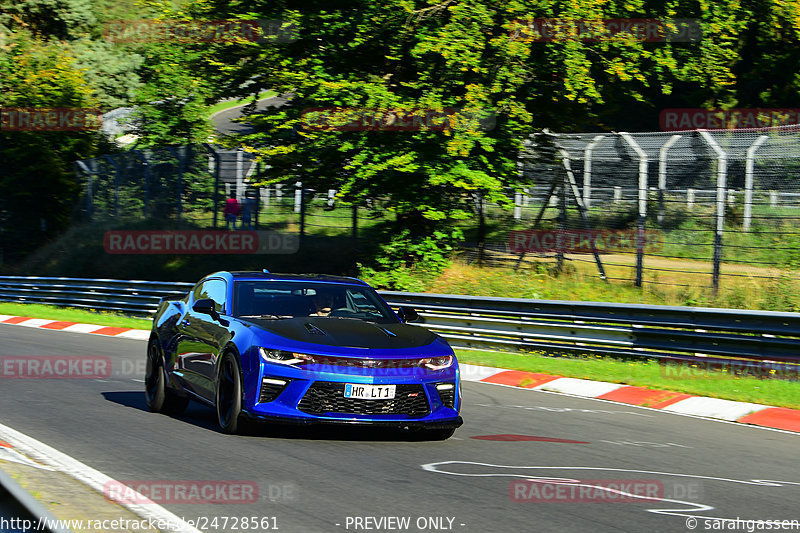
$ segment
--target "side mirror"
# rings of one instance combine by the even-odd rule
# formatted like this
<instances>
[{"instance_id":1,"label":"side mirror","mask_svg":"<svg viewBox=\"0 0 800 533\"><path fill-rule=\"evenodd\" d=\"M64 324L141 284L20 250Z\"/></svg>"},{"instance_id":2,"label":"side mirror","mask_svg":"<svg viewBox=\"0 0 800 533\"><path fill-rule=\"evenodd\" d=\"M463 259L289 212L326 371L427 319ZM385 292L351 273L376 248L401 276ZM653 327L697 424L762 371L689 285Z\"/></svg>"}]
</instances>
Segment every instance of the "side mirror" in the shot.
<instances>
[{"instance_id":1,"label":"side mirror","mask_svg":"<svg viewBox=\"0 0 800 533\"><path fill-rule=\"evenodd\" d=\"M200 299L195 302L192 308L195 312L212 315L213 316L217 314L215 307L215 302L211 299Z\"/></svg>"},{"instance_id":2,"label":"side mirror","mask_svg":"<svg viewBox=\"0 0 800 533\"><path fill-rule=\"evenodd\" d=\"M406 323L415 322L419 320L420 316L414 308L406 306L399 307L398 313L397 313L402 322Z\"/></svg>"}]
</instances>

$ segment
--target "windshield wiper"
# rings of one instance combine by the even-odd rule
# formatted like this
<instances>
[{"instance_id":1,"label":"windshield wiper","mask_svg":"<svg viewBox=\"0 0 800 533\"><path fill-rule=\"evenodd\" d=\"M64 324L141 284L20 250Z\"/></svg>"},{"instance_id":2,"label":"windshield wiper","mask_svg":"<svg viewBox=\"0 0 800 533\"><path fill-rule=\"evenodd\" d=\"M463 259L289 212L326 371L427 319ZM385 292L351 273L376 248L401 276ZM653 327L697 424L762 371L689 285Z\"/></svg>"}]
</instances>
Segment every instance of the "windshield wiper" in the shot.
<instances>
[{"instance_id":1,"label":"windshield wiper","mask_svg":"<svg viewBox=\"0 0 800 533\"><path fill-rule=\"evenodd\" d=\"M290 315L285 315L263 314L258 315L240 315L239 318L259 318L263 319L274 320L294 318L294 316Z\"/></svg>"}]
</instances>

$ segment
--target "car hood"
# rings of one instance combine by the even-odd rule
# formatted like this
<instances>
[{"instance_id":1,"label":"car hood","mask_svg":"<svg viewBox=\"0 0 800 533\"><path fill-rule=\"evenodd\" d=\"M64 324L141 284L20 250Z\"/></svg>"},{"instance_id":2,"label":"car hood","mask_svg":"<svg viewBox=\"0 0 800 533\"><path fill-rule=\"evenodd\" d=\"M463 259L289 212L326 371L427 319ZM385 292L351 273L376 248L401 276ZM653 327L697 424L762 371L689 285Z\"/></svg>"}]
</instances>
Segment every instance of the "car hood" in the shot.
<instances>
[{"instance_id":1,"label":"car hood","mask_svg":"<svg viewBox=\"0 0 800 533\"><path fill-rule=\"evenodd\" d=\"M400 323L390 324L378 324L357 319L318 317L298 317L289 319L270 320L262 319L248 319L242 321L251 323L267 333L280 337L284 340L279 344L293 345L298 343L329 346L342 348L385 349L393 350L423 347L435 342L438 338L435 334L423 328ZM272 339L273 343L279 339Z\"/></svg>"}]
</instances>

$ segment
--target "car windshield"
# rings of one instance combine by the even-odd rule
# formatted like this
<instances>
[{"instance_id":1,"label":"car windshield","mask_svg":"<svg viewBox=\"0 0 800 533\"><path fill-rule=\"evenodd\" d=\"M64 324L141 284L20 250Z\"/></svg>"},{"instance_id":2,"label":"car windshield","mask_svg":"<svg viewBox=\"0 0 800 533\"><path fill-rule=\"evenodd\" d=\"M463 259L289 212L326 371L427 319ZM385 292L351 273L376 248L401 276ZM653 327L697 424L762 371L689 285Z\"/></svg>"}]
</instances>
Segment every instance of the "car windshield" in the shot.
<instances>
[{"instance_id":1,"label":"car windshield","mask_svg":"<svg viewBox=\"0 0 800 533\"><path fill-rule=\"evenodd\" d=\"M276 319L300 317L323 317L345 319L357 319L381 323L399 323L398 318L371 288L358 285L297 281L265 281L235 281L234 286L234 316L245 318L255 318Z\"/></svg>"}]
</instances>

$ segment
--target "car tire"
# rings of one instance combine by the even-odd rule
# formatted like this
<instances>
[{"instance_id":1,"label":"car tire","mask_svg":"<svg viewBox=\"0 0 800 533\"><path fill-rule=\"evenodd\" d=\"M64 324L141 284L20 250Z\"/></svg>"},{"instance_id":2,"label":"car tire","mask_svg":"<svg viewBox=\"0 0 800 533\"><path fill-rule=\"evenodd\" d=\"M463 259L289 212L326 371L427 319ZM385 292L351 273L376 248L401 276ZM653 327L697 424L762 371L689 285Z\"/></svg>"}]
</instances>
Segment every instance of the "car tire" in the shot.
<instances>
[{"instance_id":1,"label":"car tire","mask_svg":"<svg viewBox=\"0 0 800 533\"><path fill-rule=\"evenodd\" d=\"M244 428L242 417L242 382L237 360L233 353L227 351L220 360L218 368L215 402L218 423L223 433L234 434L242 432Z\"/></svg>"},{"instance_id":2,"label":"car tire","mask_svg":"<svg viewBox=\"0 0 800 533\"><path fill-rule=\"evenodd\" d=\"M152 338L148 344L148 351L145 375L145 400L150 411L170 415L178 415L184 412L189 402L188 398L178 396L166 386L166 373L164 368L163 359L157 339Z\"/></svg>"}]
</instances>

